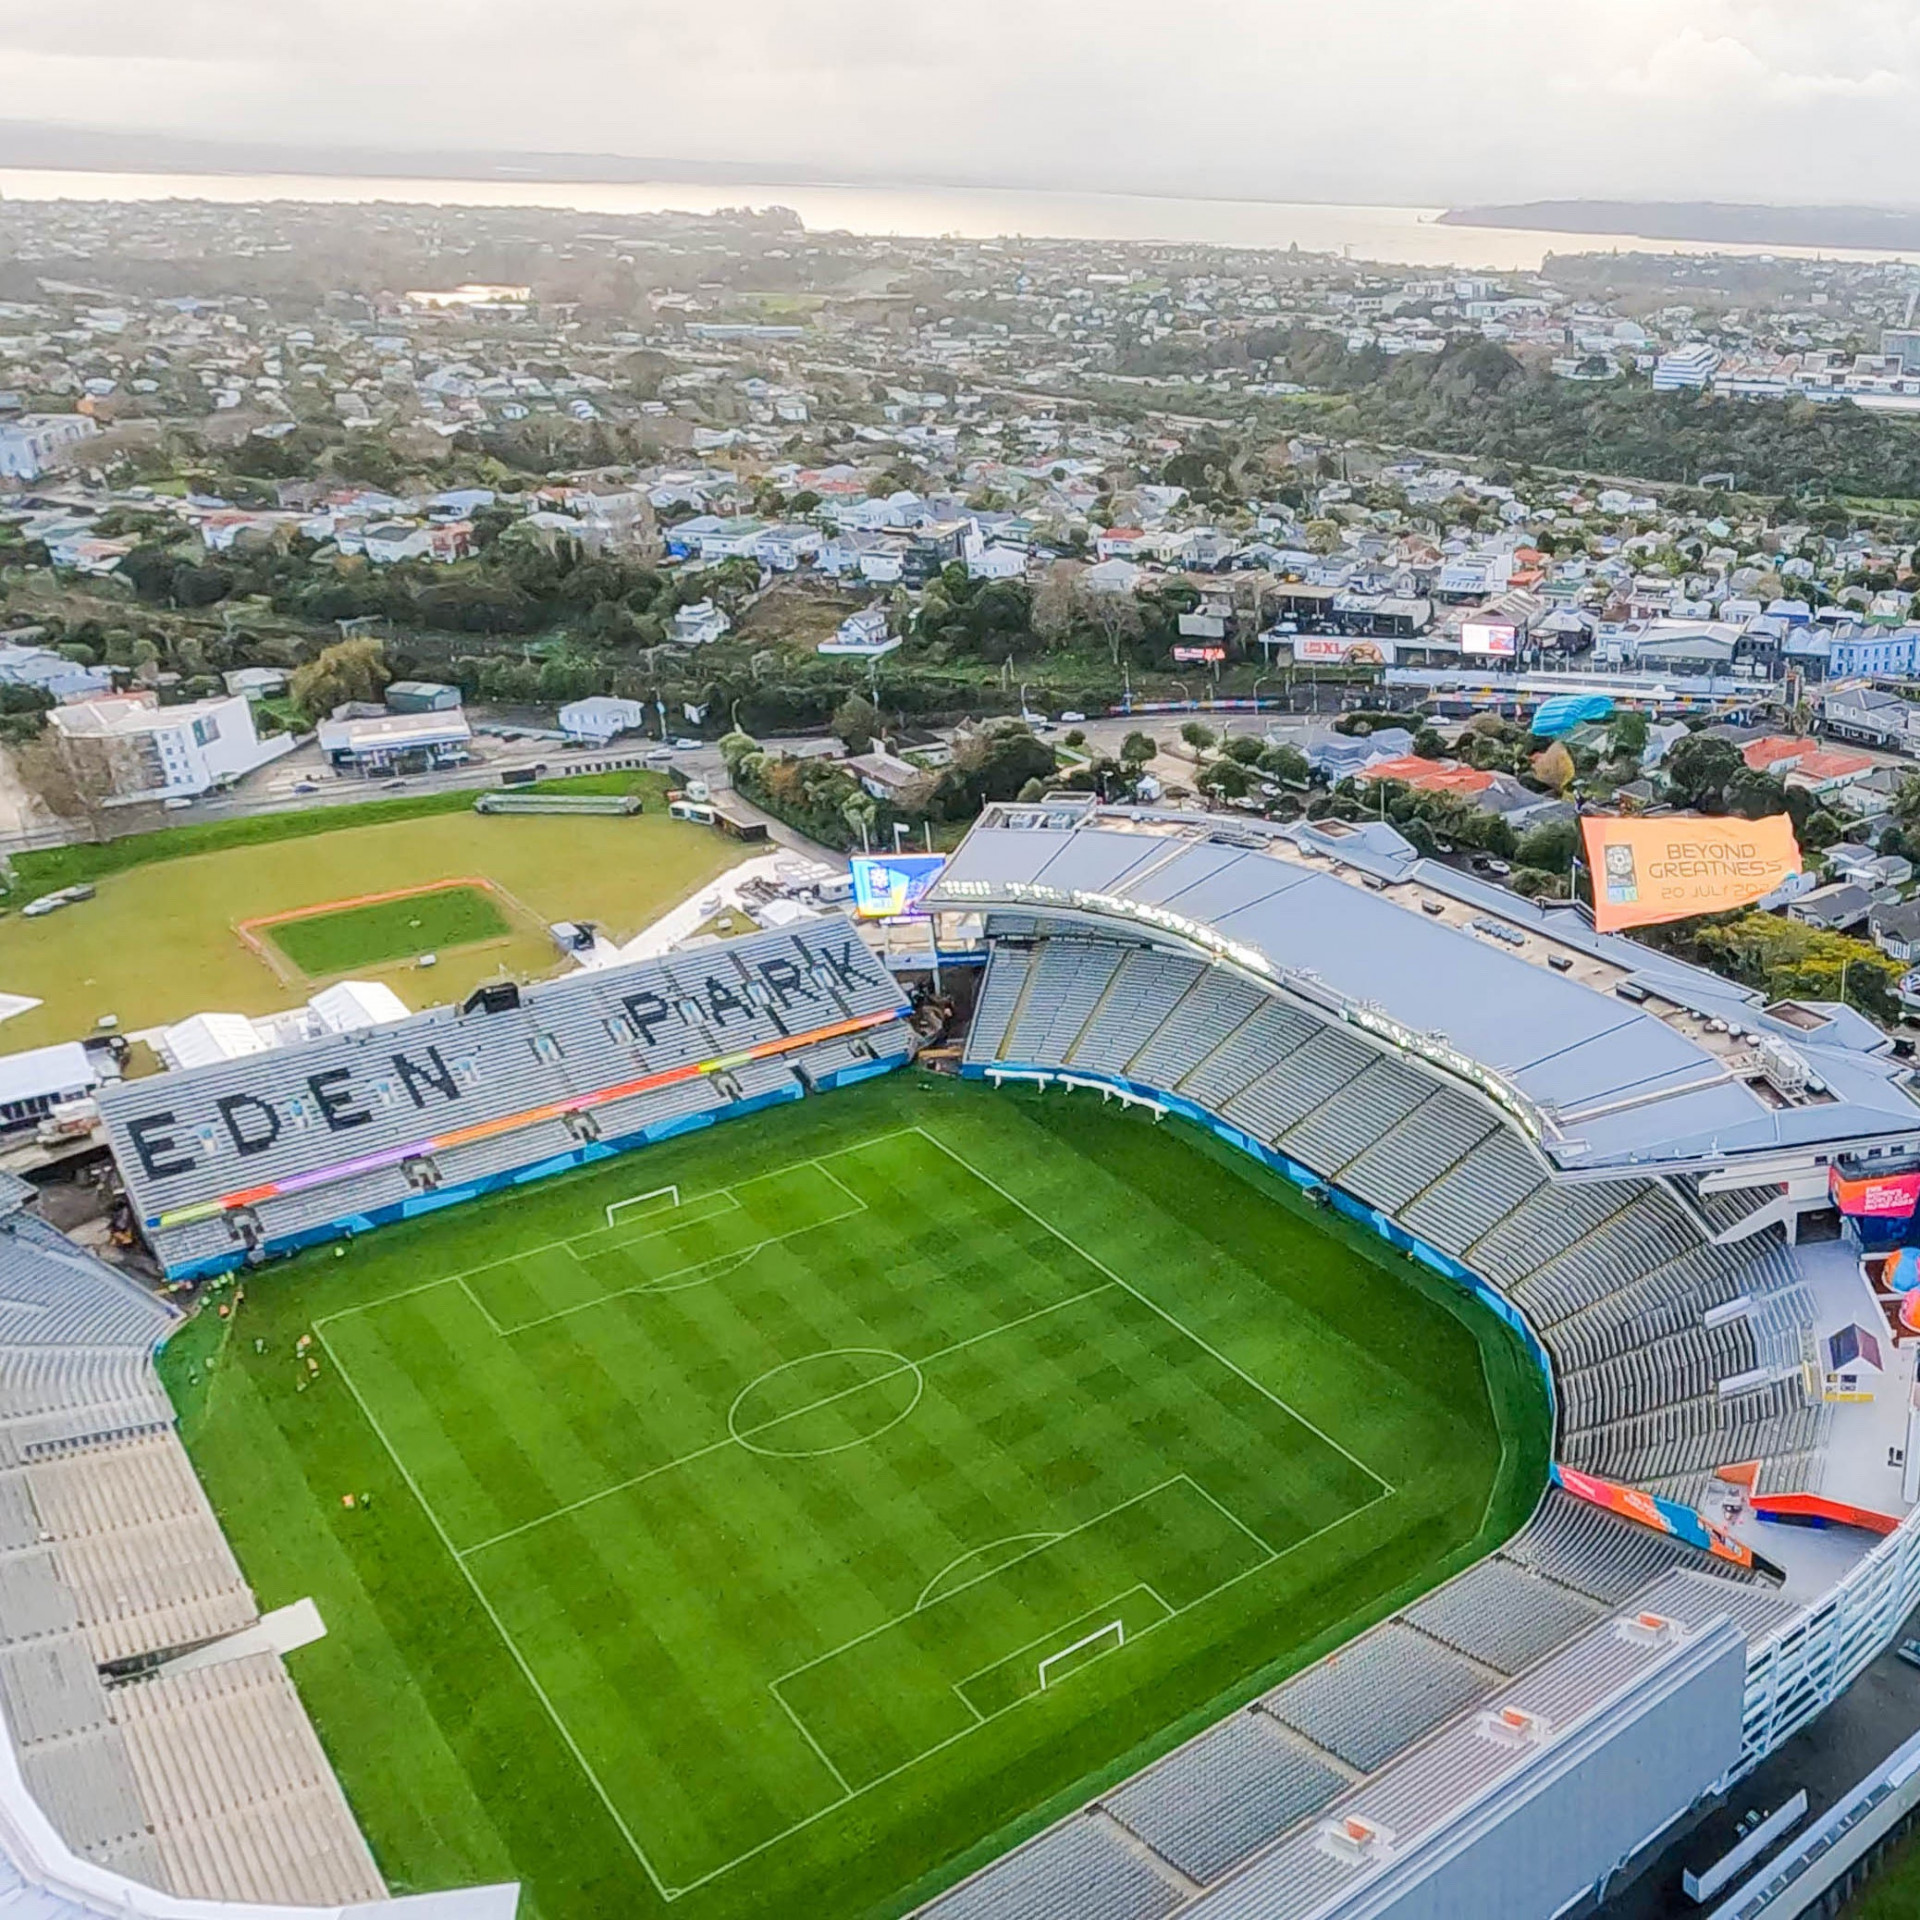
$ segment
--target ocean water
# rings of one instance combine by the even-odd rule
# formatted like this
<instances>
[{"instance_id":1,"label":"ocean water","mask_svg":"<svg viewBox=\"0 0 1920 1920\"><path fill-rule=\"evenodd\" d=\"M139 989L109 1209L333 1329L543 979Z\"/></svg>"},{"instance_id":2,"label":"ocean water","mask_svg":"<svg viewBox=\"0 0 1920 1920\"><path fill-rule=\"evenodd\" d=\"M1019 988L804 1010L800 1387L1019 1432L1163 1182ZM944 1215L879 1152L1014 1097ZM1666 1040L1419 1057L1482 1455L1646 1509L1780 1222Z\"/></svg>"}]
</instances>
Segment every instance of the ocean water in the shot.
<instances>
[{"instance_id":1,"label":"ocean water","mask_svg":"<svg viewBox=\"0 0 1920 1920\"><path fill-rule=\"evenodd\" d=\"M839 185L544 182L507 177L475 180L276 174L150 174L0 169L0 197L18 200L148 201L175 198L237 203L283 200L354 204L382 201L449 205L571 208L588 213L711 212L727 207L780 205L796 211L809 229L877 235L950 236L979 240L1055 237L1097 241L1180 242L1327 253L1395 265L1516 271L1537 269L1549 252L1629 250L1659 253L1766 253L1775 257L1813 257L1813 251L1437 224L1440 209L992 189ZM1916 257L1882 252L1831 250L1822 257L1870 260Z\"/></svg>"}]
</instances>

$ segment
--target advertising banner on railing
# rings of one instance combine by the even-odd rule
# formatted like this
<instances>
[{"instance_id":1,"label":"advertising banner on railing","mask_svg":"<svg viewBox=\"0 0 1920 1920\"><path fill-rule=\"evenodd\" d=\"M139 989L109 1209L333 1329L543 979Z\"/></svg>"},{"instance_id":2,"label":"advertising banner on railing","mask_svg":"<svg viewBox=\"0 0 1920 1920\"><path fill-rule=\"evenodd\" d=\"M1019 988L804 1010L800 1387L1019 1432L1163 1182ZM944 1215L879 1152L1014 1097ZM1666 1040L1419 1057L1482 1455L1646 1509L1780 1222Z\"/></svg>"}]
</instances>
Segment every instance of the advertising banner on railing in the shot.
<instances>
[{"instance_id":1,"label":"advertising banner on railing","mask_svg":"<svg viewBox=\"0 0 1920 1920\"><path fill-rule=\"evenodd\" d=\"M1784 1577L1779 1570L1740 1542L1702 1520L1692 1509L1634 1488L1606 1481L1555 1463L1551 1470L1552 1482L1570 1495L1680 1540L1717 1559L1779 1579Z\"/></svg>"},{"instance_id":2,"label":"advertising banner on railing","mask_svg":"<svg viewBox=\"0 0 1920 1920\"><path fill-rule=\"evenodd\" d=\"M1855 1178L1845 1177L1838 1167L1829 1167L1829 1192L1835 1207L1844 1214L1858 1218L1883 1221L1911 1219L1920 1203L1920 1170Z\"/></svg>"},{"instance_id":3,"label":"advertising banner on railing","mask_svg":"<svg viewBox=\"0 0 1920 1920\"><path fill-rule=\"evenodd\" d=\"M1595 924L1603 933L1668 922L1752 905L1802 869L1801 857L1788 816L1780 815L1754 821L1732 818L1681 817L1650 819L1589 815L1581 821L1593 887Z\"/></svg>"}]
</instances>

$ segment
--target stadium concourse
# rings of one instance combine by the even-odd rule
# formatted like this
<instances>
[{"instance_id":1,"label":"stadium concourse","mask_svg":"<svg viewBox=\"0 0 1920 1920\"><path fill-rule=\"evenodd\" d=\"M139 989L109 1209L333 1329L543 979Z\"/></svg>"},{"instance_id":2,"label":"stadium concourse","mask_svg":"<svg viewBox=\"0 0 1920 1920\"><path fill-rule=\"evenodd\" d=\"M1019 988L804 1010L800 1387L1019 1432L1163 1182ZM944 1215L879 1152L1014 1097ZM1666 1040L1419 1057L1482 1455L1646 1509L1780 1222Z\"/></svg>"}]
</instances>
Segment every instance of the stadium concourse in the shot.
<instances>
[{"instance_id":1,"label":"stadium concourse","mask_svg":"<svg viewBox=\"0 0 1920 1920\"><path fill-rule=\"evenodd\" d=\"M1584 907L1537 905L1417 855L1388 825L1276 826L1061 798L989 807L927 897L942 954L986 957L961 1069L968 1075L1124 1101L1204 1126L1467 1289L1522 1332L1554 1392L1557 1466L1534 1520L1500 1551L926 1906L928 1920L1292 1919L1384 1913L1538 1916L1589 1906L1652 1840L1806 1724L1878 1653L1920 1597L1920 1435L1909 1436L1915 1349L1868 1281L1847 1197L1920 1163L1920 1098L1886 1036L1842 1005L1778 1004L1593 927Z\"/></svg>"}]
</instances>

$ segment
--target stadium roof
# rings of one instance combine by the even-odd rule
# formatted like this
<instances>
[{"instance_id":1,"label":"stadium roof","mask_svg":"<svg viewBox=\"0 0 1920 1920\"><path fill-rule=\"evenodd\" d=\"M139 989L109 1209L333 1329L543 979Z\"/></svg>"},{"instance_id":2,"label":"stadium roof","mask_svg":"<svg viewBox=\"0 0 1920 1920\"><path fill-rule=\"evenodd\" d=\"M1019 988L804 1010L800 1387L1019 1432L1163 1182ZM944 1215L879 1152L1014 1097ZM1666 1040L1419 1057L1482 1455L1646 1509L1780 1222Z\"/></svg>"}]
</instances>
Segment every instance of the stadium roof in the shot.
<instances>
[{"instance_id":1,"label":"stadium roof","mask_svg":"<svg viewBox=\"0 0 1920 1920\"><path fill-rule=\"evenodd\" d=\"M1541 1149L1566 1169L1617 1167L1876 1141L1920 1145L1920 1107L1879 1032L1842 1008L1765 1009L1756 994L1631 942L1597 933L1580 910L1545 909L1416 854L1390 826L1275 828L1257 821L1049 803L988 809L928 898L935 910L1003 909L1088 915L1197 948L1445 1065L1456 1055L1493 1073L1495 1099L1517 1097L1541 1122Z\"/></svg>"}]
</instances>

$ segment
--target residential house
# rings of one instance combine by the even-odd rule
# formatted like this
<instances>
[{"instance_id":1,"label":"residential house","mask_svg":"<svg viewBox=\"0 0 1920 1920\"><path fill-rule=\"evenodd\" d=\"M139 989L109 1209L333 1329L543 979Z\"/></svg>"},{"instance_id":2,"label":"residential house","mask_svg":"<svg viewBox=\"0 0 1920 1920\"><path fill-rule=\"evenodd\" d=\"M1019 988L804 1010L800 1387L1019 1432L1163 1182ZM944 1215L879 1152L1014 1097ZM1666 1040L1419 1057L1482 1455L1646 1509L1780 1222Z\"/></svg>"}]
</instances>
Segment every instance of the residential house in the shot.
<instances>
[{"instance_id":1,"label":"residential house","mask_svg":"<svg viewBox=\"0 0 1920 1920\"><path fill-rule=\"evenodd\" d=\"M1869 935L1875 945L1892 960L1910 967L1920 961L1920 900L1873 906L1868 918Z\"/></svg>"},{"instance_id":2,"label":"residential house","mask_svg":"<svg viewBox=\"0 0 1920 1920\"><path fill-rule=\"evenodd\" d=\"M593 696L571 702L559 709L558 722L567 740L603 746L623 733L643 731L648 708L642 701L604 696Z\"/></svg>"},{"instance_id":3,"label":"residential house","mask_svg":"<svg viewBox=\"0 0 1920 1920\"><path fill-rule=\"evenodd\" d=\"M1874 904L1869 889L1850 881L1840 881L1817 887L1788 902L1786 911L1789 918L1826 931L1847 932L1867 921Z\"/></svg>"},{"instance_id":4,"label":"residential house","mask_svg":"<svg viewBox=\"0 0 1920 1920\"><path fill-rule=\"evenodd\" d=\"M879 658L897 649L901 643L900 638L889 634L889 615L884 607L874 606L860 609L844 618L832 639L819 643L817 650L822 655Z\"/></svg>"},{"instance_id":5,"label":"residential house","mask_svg":"<svg viewBox=\"0 0 1920 1920\"><path fill-rule=\"evenodd\" d=\"M730 617L709 598L680 607L674 614L668 638L678 644L691 646L704 644L717 639L730 630Z\"/></svg>"}]
</instances>

